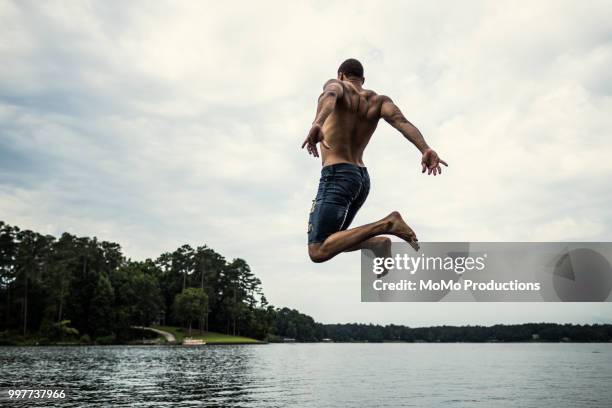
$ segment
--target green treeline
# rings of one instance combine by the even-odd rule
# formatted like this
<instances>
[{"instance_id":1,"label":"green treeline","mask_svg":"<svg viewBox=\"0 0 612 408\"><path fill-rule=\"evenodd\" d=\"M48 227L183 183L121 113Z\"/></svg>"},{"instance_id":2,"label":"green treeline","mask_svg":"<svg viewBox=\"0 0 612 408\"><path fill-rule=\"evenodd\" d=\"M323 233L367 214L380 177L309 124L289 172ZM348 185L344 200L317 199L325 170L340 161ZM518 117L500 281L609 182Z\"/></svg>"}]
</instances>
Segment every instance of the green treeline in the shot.
<instances>
[{"instance_id":1,"label":"green treeline","mask_svg":"<svg viewBox=\"0 0 612 408\"><path fill-rule=\"evenodd\" d=\"M498 342L552 341L605 342L612 341L612 325L583 325L540 323L512 325L412 328L400 325L344 324L322 324L296 310L274 307L267 302L258 279L243 259L228 260L207 246L192 247L186 244L171 252L163 253L156 260L133 261L124 257L118 244L65 233L58 238L11 226L0 221L0 344L16 344L21 339L34 338L43 342L57 342L75 339L84 343L119 343L128 341L135 335L132 326L146 326L154 324L217 332L271 341L282 341L287 338L308 342L329 340L340 342Z\"/></svg>"},{"instance_id":2,"label":"green treeline","mask_svg":"<svg viewBox=\"0 0 612 408\"><path fill-rule=\"evenodd\" d=\"M297 311L285 308L277 311L275 316L274 333L280 338L286 337L293 338L299 341L320 341L327 339L336 342L521 342L534 341L557 342L569 341L574 342L612 342L612 325L606 324L585 325L545 323L530 323L511 325L475 326L445 326L414 328L400 325L381 325L353 323L347 324L325 324L317 323L309 316L302 314Z\"/></svg>"},{"instance_id":3,"label":"green treeline","mask_svg":"<svg viewBox=\"0 0 612 408\"><path fill-rule=\"evenodd\" d=\"M132 261L124 256L118 244L64 233L60 238L25 230L0 222L0 335L38 336L51 341L79 335L87 342L109 343L127 341L131 335L131 326L146 326L154 323L187 327L263 339L272 331L275 311L267 302L262 292L260 280L254 276L246 262L240 258L230 261L206 246L194 247L184 245L172 252L163 253L156 260Z\"/></svg>"},{"instance_id":4,"label":"green treeline","mask_svg":"<svg viewBox=\"0 0 612 408\"><path fill-rule=\"evenodd\" d=\"M543 323L525 323L527 324L483 326L445 326L414 328L398 325L337 324L323 325L322 332L326 337L339 342L363 341L370 342L511 342L541 341L552 342L570 341L575 342L607 342L612 341L612 325L608 324L598 325L586 325Z\"/></svg>"}]
</instances>

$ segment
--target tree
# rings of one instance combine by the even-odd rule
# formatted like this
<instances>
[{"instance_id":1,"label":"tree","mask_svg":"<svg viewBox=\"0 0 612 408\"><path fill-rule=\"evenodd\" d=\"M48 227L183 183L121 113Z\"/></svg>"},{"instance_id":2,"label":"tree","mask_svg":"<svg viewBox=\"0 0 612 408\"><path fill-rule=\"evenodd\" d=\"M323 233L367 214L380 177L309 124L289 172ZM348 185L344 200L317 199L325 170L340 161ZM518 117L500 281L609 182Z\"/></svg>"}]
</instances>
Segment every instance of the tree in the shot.
<instances>
[{"instance_id":1,"label":"tree","mask_svg":"<svg viewBox=\"0 0 612 408\"><path fill-rule=\"evenodd\" d=\"M48 267L50 248L51 244L55 239L50 236L43 236L35 232L28 230L24 230L17 233L18 249L15 261L15 266L17 273L17 281L23 286L22 309L22 332L25 337L28 328L29 310L29 298L30 286L33 285L35 289L40 289L40 284L43 271L47 271ZM34 309L37 313L39 324L41 319L42 311Z\"/></svg>"},{"instance_id":2,"label":"tree","mask_svg":"<svg viewBox=\"0 0 612 408\"><path fill-rule=\"evenodd\" d=\"M208 297L204 291L200 288L187 288L176 296L174 304L174 312L177 318L185 322L188 322L189 332L189 336L191 336L192 328L192 321L201 321L208 308Z\"/></svg>"},{"instance_id":3,"label":"tree","mask_svg":"<svg viewBox=\"0 0 612 408\"><path fill-rule=\"evenodd\" d=\"M133 276L133 286L136 294L134 306L135 316L139 319L139 323L144 326L148 324L157 317L161 308L161 293L159 289L157 281L154 276L149 275L140 271Z\"/></svg>"},{"instance_id":4,"label":"tree","mask_svg":"<svg viewBox=\"0 0 612 408\"><path fill-rule=\"evenodd\" d=\"M255 309L262 305L264 300L260 287L261 283L259 279L255 277L246 261L237 257L223 269L219 279L218 293L220 301L218 305L219 311L219 317L224 320L226 333L235 335L240 334L250 335L254 330L253 320L255 317Z\"/></svg>"},{"instance_id":5,"label":"tree","mask_svg":"<svg viewBox=\"0 0 612 408\"><path fill-rule=\"evenodd\" d=\"M182 275L183 279L182 290L184 291L187 286L187 277L193 274L193 261L194 251L191 246L186 244L180 247L174 252L172 254L172 266L174 270L178 271Z\"/></svg>"},{"instance_id":6,"label":"tree","mask_svg":"<svg viewBox=\"0 0 612 408\"><path fill-rule=\"evenodd\" d=\"M90 326L94 335L99 336L108 336L113 334L114 322L115 322L113 305L114 303L114 292L109 279L104 273L100 273L98 279L91 302Z\"/></svg>"},{"instance_id":7,"label":"tree","mask_svg":"<svg viewBox=\"0 0 612 408\"><path fill-rule=\"evenodd\" d=\"M8 329L12 323L11 319L13 315L11 312L11 288L16 278L16 256L18 249L17 235L19 228L8 225L0 220L0 298L4 297L3 302L0 302L1 313L0 328Z\"/></svg>"},{"instance_id":8,"label":"tree","mask_svg":"<svg viewBox=\"0 0 612 408\"><path fill-rule=\"evenodd\" d=\"M45 286L49 289L50 300L53 304L52 308L56 313L56 321L59 322L63 320L64 305L69 292L73 272L79 265L79 258L78 254L75 250L75 237L65 232L54 245L49 266L48 274L45 277Z\"/></svg>"}]
</instances>

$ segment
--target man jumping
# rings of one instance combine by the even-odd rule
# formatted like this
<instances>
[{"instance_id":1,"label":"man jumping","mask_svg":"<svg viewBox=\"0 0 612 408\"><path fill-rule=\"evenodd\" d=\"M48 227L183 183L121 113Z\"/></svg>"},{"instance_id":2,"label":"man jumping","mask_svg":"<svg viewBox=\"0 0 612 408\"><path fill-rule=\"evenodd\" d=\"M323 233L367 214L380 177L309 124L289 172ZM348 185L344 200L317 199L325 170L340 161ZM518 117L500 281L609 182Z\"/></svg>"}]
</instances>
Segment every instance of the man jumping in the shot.
<instances>
[{"instance_id":1,"label":"man jumping","mask_svg":"<svg viewBox=\"0 0 612 408\"><path fill-rule=\"evenodd\" d=\"M308 248L310 259L314 262L324 262L342 252L371 248L380 257L390 253L391 242L389 238L378 236L386 234L394 235L408 242L415 250L419 249L417 237L398 212L394 211L378 221L351 229L347 229L368 196L370 185L368 173L362 159L363 153L378 124L379 118L383 118L418 148L422 155L422 172L435 175L441 174L440 164L447 165L427 144L419 130L407 120L390 98L363 88L364 78L362 64L355 59L348 59L339 66L337 79L328 80L318 101L316 118L301 148L307 147L308 153L319 158L317 143L321 144L322 168L318 191L310 212L308 228Z\"/></svg>"}]
</instances>

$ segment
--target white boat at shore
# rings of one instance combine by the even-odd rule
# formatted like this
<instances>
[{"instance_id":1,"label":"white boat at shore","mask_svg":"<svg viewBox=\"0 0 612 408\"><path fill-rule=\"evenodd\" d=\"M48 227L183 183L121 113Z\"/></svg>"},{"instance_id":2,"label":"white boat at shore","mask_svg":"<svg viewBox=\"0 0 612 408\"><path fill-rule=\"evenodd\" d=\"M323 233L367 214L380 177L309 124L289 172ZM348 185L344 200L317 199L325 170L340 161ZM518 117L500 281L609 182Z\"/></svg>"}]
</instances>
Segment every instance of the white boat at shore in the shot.
<instances>
[{"instance_id":1,"label":"white boat at shore","mask_svg":"<svg viewBox=\"0 0 612 408\"><path fill-rule=\"evenodd\" d=\"M205 345L206 343L204 340L200 339L188 338L184 338L182 344L187 346L200 345Z\"/></svg>"}]
</instances>

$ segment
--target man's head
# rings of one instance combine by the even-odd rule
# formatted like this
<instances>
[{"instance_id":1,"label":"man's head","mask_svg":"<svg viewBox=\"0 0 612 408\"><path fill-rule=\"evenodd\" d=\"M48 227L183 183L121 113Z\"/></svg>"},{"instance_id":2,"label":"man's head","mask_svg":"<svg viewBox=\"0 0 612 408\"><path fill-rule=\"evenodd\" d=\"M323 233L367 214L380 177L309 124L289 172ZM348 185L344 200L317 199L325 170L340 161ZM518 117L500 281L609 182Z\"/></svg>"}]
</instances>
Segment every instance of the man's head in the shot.
<instances>
[{"instance_id":1,"label":"man's head","mask_svg":"<svg viewBox=\"0 0 612 408\"><path fill-rule=\"evenodd\" d=\"M357 60L353 58L349 58L342 63L338 69L338 80L360 80L362 84L365 80L364 76L364 72L362 64Z\"/></svg>"}]
</instances>

